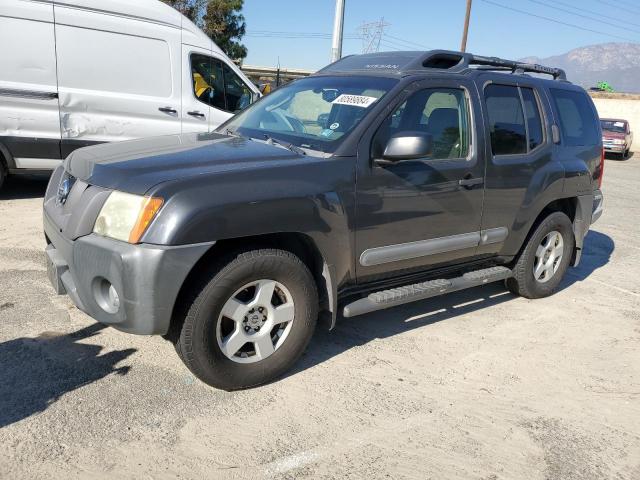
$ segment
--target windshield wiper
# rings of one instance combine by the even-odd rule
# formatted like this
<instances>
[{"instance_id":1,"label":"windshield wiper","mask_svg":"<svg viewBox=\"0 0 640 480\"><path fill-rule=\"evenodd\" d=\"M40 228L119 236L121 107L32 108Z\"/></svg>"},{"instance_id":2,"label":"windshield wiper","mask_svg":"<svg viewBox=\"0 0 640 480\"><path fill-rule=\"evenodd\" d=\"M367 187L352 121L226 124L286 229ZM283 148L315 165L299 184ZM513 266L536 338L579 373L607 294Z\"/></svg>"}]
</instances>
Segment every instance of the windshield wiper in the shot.
<instances>
[{"instance_id":1,"label":"windshield wiper","mask_svg":"<svg viewBox=\"0 0 640 480\"><path fill-rule=\"evenodd\" d=\"M273 145L275 144L283 147L295 153L302 155L306 155L306 152L301 148L293 144L281 141L282 140L275 139L266 134L263 134L267 143Z\"/></svg>"}]
</instances>

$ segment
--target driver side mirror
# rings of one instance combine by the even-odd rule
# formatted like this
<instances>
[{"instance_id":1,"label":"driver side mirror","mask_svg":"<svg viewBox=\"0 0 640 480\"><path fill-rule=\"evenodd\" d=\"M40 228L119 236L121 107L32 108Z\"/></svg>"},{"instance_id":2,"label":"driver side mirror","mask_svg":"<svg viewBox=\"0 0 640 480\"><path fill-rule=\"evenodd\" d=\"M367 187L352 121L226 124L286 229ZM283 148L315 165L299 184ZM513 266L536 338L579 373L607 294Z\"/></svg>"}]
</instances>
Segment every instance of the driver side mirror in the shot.
<instances>
[{"instance_id":1,"label":"driver side mirror","mask_svg":"<svg viewBox=\"0 0 640 480\"><path fill-rule=\"evenodd\" d=\"M404 160L418 159L432 156L433 150L433 142L432 135L420 132L410 132L401 132L392 136L389 140L382 155L382 163L393 163Z\"/></svg>"}]
</instances>

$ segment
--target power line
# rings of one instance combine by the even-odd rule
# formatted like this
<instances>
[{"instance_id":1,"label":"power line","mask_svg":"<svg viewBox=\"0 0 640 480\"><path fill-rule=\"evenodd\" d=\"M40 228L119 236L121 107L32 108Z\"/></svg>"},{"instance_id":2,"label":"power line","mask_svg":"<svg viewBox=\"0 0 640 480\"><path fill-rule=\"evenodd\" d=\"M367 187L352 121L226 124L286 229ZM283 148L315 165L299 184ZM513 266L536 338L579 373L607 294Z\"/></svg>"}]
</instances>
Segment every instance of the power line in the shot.
<instances>
[{"instance_id":1,"label":"power line","mask_svg":"<svg viewBox=\"0 0 640 480\"><path fill-rule=\"evenodd\" d=\"M558 20L526 11L518 9L495 2L491 0L480 0L486 3L491 4L495 6L529 16L559 24L581 30L602 35L620 39L635 43L638 42L627 37L624 37L584 27L570 23Z\"/></svg>"},{"instance_id":2,"label":"power line","mask_svg":"<svg viewBox=\"0 0 640 480\"><path fill-rule=\"evenodd\" d=\"M581 7L576 7L573 5L557 0L555 0L555 3L578 10L589 13L597 15L601 17L609 19L614 20L620 23L624 23L635 26L640 27L640 24L627 21L629 20L623 20L616 17L609 16L592 10L585 9Z\"/></svg>"},{"instance_id":3,"label":"power line","mask_svg":"<svg viewBox=\"0 0 640 480\"><path fill-rule=\"evenodd\" d=\"M255 30L250 30L244 35L251 37L274 38L311 38L328 39L332 38L332 35L328 33L314 32L297 32L277 31ZM357 35L345 35L345 38L354 39L360 39L361 37Z\"/></svg>"},{"instance_id":4,"label":"power line","mask_svg":"<svg viewBox=\"0 0 640 480\"><path fill-rule=\"evenodd\" d=\"M527 0L530 2L535 3L541 5L576 16L590 20L609 25L635 33L640 34L640 31L628 27L620 26L620 25L605 21L601 19L579 13L573 12L569 10L559 7L553 5L539 0Z\"/></svg>"},{"instance_id":5,"label":"power line","mask_svg":"<svg viewBox=\"0 0 640 480\"><path fill-rule=\"evenodd\" d=\"M385 36L400 42L404 43L425 49L430 49L432 48L425 45L411 41L405 40L401 38L388 34L385 33Z\"/></svg>"},{"instance_id":6,"label":"power line","mask_svg":"<svg viewBox=\"0 0 640 480\"><path fill-rule=\"evenodd\" d=\"M384 35L383 40L387 45L391 45L397 48L405 51L410 50L417 50L417 47L413 46L409 46L407 45L391 39ZM430 50L430 48L428 47L420 47L419 50Z\"/></svg>"},{"instance_id":7,"label":"power line","mask_svg":"<svg viewBox=\"0 0 640 480\"><path fill-rule=\"evenodd\" d=\"M637 9L637 6L634 6L627 4L623 7L621 7L618 3L625 3L619 1L616 3L611 2L604 0L599 0L601 4L602 3L611 7L612 7L634 14L640 14L640 10ZM632 10L627 9L632 6Z\"/></svg>"}]
</instances>

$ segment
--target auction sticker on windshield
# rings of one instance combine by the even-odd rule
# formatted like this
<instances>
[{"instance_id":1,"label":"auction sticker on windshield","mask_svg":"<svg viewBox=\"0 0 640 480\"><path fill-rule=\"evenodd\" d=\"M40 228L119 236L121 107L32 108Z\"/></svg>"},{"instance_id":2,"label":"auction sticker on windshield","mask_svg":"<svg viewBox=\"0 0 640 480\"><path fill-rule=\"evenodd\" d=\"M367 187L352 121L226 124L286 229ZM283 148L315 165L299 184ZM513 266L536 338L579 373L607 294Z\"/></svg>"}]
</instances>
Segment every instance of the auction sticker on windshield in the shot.
<instances>
[{"instance_id":1,"label":"auction sticker on windshield","mask_svg":"<svg viewBox=\"0 0 640 480\"><path fill-rule=\"evenodd\" d=\"M332 102L332 104L349 105L356 106L364 108L368 107L375 102L379 98L367 96L344 94L342 94Z\"/></svg>"}]
</instances>

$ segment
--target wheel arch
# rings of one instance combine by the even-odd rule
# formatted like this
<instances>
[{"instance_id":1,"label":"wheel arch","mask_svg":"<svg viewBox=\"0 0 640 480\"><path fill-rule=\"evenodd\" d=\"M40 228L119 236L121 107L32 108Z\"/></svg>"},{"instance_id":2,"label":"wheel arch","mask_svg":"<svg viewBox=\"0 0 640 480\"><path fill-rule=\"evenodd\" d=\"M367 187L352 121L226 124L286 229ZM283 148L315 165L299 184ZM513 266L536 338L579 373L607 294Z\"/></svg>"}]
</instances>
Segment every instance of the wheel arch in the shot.
<instances>
[{"instance_id":1,"label":"wheel arch","mask_svg":"<svg viewBox=\"0 0 640 480\"><path fill-rule=\"evenodd\" d=\"M170 327L167 335L170 339L178 329L181 310L193 292L192 288L197 288L204 274L211 271L212 266L218 267L222 259L233 253L263 248L273 248L287 251L297 256L309 269L312 274L318 290L320 318L331 330L335 325L337 314L337 289L335 272L332 266L326 262L325 258L316 244L311 237L305 234L293 233L278 233L228 239L217 241L200 259L192 268L180 289L173 308Z\"/></svg>"},{"instance_id":2,"label":"wheel arch","mask_svg":"<svg viewBox=\"0 0 640 480\"><path fill-rule=\"evenodd\" d=\"M15 163L13 158L8 148L0 141L0 168L4 167L5 170L8 174L9 169L15 168Z\"/></svg>"},{"instance_id":3,"label":"wheel arch","mask_svg":"<svg viewBox=\"0 0 640 480\"><path fill-rule=\"evenodd\" d=\"M583 220L584 216L584 206L580 199L581 197L576 196L557 199L550 202L543 207L530 225L526 236L514 260L517 260L522 253L536 229L550 214L557 212L561 212L567 215L573 226L575 241L575 245L571 265L575 266L579 260L582 241L586 232L582 233Z\"/></svg>"}]
</instances>

